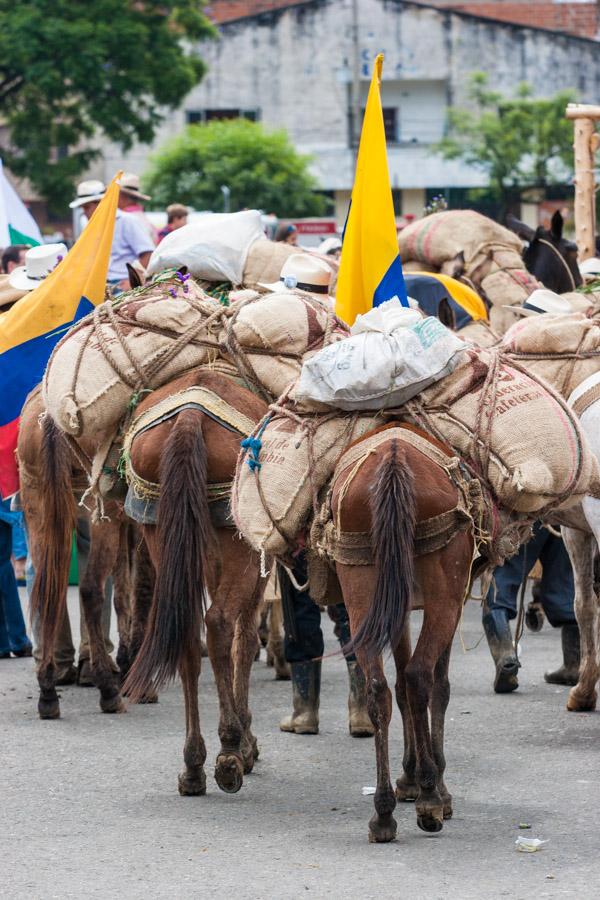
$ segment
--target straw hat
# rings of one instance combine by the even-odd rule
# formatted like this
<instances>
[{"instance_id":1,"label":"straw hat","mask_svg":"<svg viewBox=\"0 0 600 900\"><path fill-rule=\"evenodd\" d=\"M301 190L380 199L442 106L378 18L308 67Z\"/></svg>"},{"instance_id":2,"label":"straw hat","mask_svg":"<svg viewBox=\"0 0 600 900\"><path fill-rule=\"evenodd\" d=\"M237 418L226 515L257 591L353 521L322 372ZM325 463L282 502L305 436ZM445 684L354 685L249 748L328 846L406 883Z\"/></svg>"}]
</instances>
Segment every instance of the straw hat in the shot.
<instances>
[{"instance_id":1,"label":"straw hat","mask_svg":"<svg viewBox=\"0 0 600 900\"><path fill-rule=\"evenodd\" d=\"M530 295L522 306L507 306L506 308L511 310L522 316L532 316L546 313L556 315L569 314L573 312L573 308L568 300L549 290L545 289L537 289Z\"/></svg>"},{"instance_id":2,"label":"straw hat","mask_svg":"<svg viewBox=\"0 0 600 900\"><path fill-rule=\"evenodd\" d=\"M594 280L600 277L600 259L596 257L590 257L579 264L579 269L582 276L587 280Z\"/></svg>"},{"instance_id":3,"label":"straw hat","mask_svg":"<svg viewBox=\"0 0 600 900\"><path fill-rule=\"evenodd\" d=\"M140 180L139 176L133 173L127 173L122 175L119 184L121 192L135 199L145 201L149 201L151 197L142 193L140 187Z\"/></svg>"},{"instance_id":4,"label":"straw hat","mask_svg":"<svg viewBox=\"0 0 600 900\"><path fill-rule=\"evenodd\" d=\"M267 284L258 282L260 286L272 292L289 291L297 289L309 292L321 296L328 296L332 273L330 268L324 261L305 253L297 253L289 256L282 267L279 280L273 283Z\"/></svg>"},{"instance_id":5,"label":"straw hat","mask_svg":"<svg viewBox=\"0 0 600 900\"><path fill-rule=\"evenodd\" d=\"M33 247L27 251L25 257L25 265L14 269L9 277L9 285L16 290L23 291L29 291L38 287L41 283L54 269L67 253L67 248L64 243L48 244Z\"/></svg>"},{"instance_id":6,"label":"straw hat","mask_svg":"<svg viewBox=\"0 0 600 900\"><path fill-rule=\"evenodd\" d=\"M106 188L103 182L99 180L88 180L80 183L77 187L77 197L68 205L72 209L80 207L89 202L98 201L102 199L105 193Z\"/></svg>"},{"instance_id":7,"label":"straw hat","mask_svg":"<svg viewBox=\"0 0 600 900\"><path fill-rule=\"evenodd\" d=\"M334 253L342 248L342 241L337 237L330 237L323 240L317 249L317 252L324 255L328 255Z\"/></svg>"}]
</instances>

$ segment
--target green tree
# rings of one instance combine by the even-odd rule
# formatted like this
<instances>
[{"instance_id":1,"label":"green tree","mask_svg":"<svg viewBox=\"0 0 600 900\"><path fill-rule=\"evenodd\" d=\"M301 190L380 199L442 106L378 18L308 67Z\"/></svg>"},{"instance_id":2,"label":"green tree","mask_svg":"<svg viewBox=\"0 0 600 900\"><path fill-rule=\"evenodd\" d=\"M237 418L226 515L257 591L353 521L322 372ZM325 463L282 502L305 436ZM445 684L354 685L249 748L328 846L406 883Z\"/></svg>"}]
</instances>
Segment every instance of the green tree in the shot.
<instances>
[{"instance_id":1,"label":"green tree","mask_svg":"<svg viewBox=\"0 0 600 900\"><path fill-rule=\"evenodd\" d=\"M77 178L100 152L94 146L94 137L98 132L128 150L135 141L150 142L167 107L175 107L204 74L205 67L192 43L216 33L202 12L203 2L193 0L0 0L0 112L7 134L0 151L9 168L18 176L27 177L54 210L64 208Z\"/></svg>"},{"instance_id":2,"label":"green tree","mask_svg":"<svg viewBox=\"0 0 600 900\"><path fill-rule=\"evenodd\" d=\"M489 178L489 191L495 200L502 201L512 197L518 199L525 188L543 188L550 184L565 182L573 171L573 123L565 119L565 107L575 98L571 91L562 91L549 98L533 99L530 85L522 84L514 98L509 98L488 88L487 74L473 73L469 93L473 106L469 109L450 108L448 135L435 148L445 159L461 159L486 173Z\"/></svg>"},{"instance_id":3,"label":"green tree","mask_svg":"<svg viewBox=\"0 0 600 900\"><path fill-rule=\"evenodd\" d=\"M240 118L189 126L180 134L165 144L153 157L144 179L144 186L158 203L164 205L176 201L191 205L198 209L220 210L223 206L222 185L230 188L231 209L258 208L283 216L300 216L321 215L326 205L326 199L315 192L318 186L308 169L310 158L297 153L284 130L268 131L258 124Z\"/></svg>"}]
</instances>

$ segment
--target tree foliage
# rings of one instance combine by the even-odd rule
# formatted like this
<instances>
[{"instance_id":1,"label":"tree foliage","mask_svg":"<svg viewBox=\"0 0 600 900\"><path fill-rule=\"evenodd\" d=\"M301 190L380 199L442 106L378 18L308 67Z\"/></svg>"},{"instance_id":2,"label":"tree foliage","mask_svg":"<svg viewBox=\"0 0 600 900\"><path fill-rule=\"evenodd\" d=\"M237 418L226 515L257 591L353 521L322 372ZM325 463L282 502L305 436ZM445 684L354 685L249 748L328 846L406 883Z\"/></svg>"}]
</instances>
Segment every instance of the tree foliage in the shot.
<instances>
[{"instance_id":1,"label":"tree foliage","mask_svg":"<svg viewBox=\"0 0 600 900\"><path fill-rule=\"evenodd\" d=\"M73 188L73 183L99 153L93 146L94 135L99 132L128 150L135 141L150 142L166 108L177 106L189 90L201 79L205 66L190 42L215 34L212 26L202 12L203 3L196 0L92 0L0 0L0 111L7 134L0 152L13 173L28 178L53 208L64 208Z\"/></svg>"},{"instance_id":2,"label":"tree foliage","mask_svg":"<svg viewBox=\"0 0 600 900\"><path fill-rule=\"evenodd\" d=\"M166 143L153 157L143 184L155 201L162 205L177 201L202 209L217 211L223 208L222 185L229 186L231 209L258 208L280 216L306 216L322 214L326 203L324 198L315 192L318 186L308 169L310 158L297 153L284 130L266 131L260 124L241 119L235 119L188 126L182 133Z\"/></svg>"},{"instance_id":3,"label":"tree foliage","mask_svg":"<svg viewBox=\"0 0 600 900\"><path fill-rule=\"evenodd\" d=\"M507 194L520 195L523 189L535 187L542 188L552 183L565 182L565 176L573 170L573 123L565 119L565 110L568 103L574 100L573 92L562 91L547 99L533 99L530 85L522 84L514 98L509 98L488 88L487 75L476 72L472 77L469 94L473 105L471 109L452 108L449 112L449 134L437 145L436 150L447 159L461 159L488 174L491 192L496 199L501 199Z\"/></svg>"}]
</instances>

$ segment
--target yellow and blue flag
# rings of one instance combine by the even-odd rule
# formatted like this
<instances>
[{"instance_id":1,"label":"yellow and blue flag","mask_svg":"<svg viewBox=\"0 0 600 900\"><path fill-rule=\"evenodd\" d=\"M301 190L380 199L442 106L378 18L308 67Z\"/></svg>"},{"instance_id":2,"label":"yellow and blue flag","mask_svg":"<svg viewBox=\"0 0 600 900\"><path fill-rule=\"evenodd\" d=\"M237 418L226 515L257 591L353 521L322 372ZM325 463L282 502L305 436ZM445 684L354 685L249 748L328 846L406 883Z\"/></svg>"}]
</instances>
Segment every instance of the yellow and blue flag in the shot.
<instances>
[{"instance_id":1,"label":"yellow and blue flag","mask_svg":"<svg viewBox=\"0 0 600 900\"><path fill-rule=\"evenodd\" d=\"M83 232L71 250L38 287L14 304L0 319L0 494L6 498L18 490L18 476L15 454L21 410L28 394L42 379L46 365L55 346L71 325L87 314L104 299L119 192L116 176Z\"/></svg>"},{"instance_id":2,"label":"yellow and blue flag","mask_svg":"<svg viewBox=\"0 0 600 900\"><path fill-rule=\"evenodd\" d=\"M344 234L341 259L336 292L336 314L351 326L357 316L397 295L403 305L408 306L399 251L387 157L385 133L380 91L383 53L376 58L363 121L352 198Z\"/></svg>"}]
</instances>

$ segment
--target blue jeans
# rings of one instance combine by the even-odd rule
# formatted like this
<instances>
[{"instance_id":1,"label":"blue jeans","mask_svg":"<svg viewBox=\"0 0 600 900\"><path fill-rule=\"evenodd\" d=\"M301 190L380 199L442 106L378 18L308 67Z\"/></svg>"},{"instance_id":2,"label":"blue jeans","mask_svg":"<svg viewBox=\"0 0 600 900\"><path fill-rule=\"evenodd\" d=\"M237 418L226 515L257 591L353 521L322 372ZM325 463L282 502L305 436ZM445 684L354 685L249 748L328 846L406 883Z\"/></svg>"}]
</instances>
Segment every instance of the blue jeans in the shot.
<instances>
[{"instance_id":1,"label":"blue jeans","mask_svg":"<svg viewBox=\"0 0 600 900\"><path fill-rule=\"evenodd\" d=\"M0 520L0 654L5 654L10 651L17 652L32 646L28 638L16 581L11 561L12 537L12 531L11 526Z\"/></svg>"},{"instance_id":2,"label":"blue jeans","mask_svg":"<svg viewBox=\"0 0 600 900\"><path fill-rule=\"evenodd\" d=\"M530 541L521 547L519 553L495 570L496 591L491 587L487 597L487 605L490 610L502 608L507 611L509 619L515 619L517 612L517 600L520 587L524 577L528 574L535 562L539 559L543 568L539 598L549 622L554 627L575 623L574 606L574 586L572 568L567 551L561 538L557 538L537 523Z\"/></svg>"}]
</instances>

